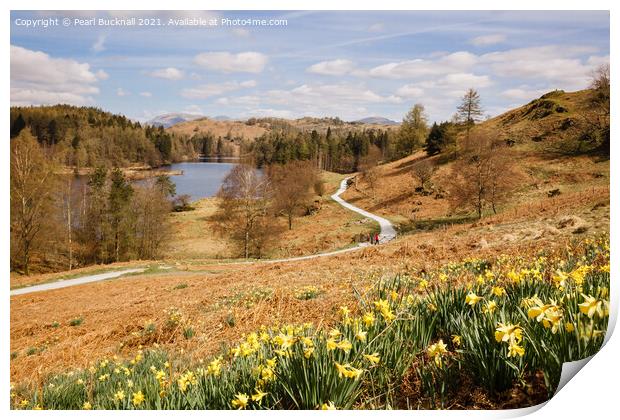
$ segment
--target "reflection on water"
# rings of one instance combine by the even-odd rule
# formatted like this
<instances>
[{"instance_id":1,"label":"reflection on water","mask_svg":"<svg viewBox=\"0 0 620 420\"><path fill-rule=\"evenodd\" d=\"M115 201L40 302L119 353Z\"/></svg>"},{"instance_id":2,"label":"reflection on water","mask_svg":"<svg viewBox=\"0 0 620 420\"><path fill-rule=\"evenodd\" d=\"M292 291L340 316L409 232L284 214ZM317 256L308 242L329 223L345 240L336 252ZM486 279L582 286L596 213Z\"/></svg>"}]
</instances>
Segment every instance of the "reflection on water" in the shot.
<instances>
[{"instance_id":1,"label":"reflection on water","mask_svg":"<svg viewBox=\"0 0 620 420\"><path fill-rule=\"evenodd\" d=\"M229 158L223 158L219 161L202 160L194 162L189 162L175 163L165 168L174 171L182 171L183 175L174 175L170 176L171 180L176 184L176 191L177 195L181 195L186 194L190 196L192 201L202 198L216 195L225 177L233 167L237 164L238 160Z\"/></svg>"},{"instance_id":2,"label":"reflection on water","mask_svg":"<svg viewBox=\"0 0 620 420\"><path fill-rule=\"evenodd\" d=\"M232 168L240 162L238 158L222 157L224 158L202 158L197 161L177 163L166 166L162 168L173 171L182 171L182 175L174 175L170 176L171 180L176 184L176 194L181 195L186 194L190 196L192 201L207 197L211 197L216 195L221 185L223 180ZM79 196L85 193L84 187L88 181L88 176L74 176L71 187L74 194ZM133 181L139 185L143 180Z\"/></svg>"}]
</instances>

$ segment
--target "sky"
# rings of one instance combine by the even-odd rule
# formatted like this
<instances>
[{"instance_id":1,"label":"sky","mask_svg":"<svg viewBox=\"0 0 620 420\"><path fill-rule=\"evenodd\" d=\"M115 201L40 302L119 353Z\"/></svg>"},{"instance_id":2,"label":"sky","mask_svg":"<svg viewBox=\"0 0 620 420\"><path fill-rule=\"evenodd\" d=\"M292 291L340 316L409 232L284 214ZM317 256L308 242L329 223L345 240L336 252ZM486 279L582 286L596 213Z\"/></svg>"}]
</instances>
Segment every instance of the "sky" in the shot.
<instances>
[{"instance_id":1,"label":"sky","mask_svg":"<svg viewBox=\"0 0 620 420\"><path fill-rule=\"evenodd\" d=\"M399 121L414 104L423 104L430 122L450 119L467 88L477 89L486 115L494 116L526 103L555 88L573 92L588 87L593 69L609 61L609 11L272 11L223 12L191 11L28 11L11 13L11 105L41 105L61 103L94 106L144 122L158 115L178 112L243 119L266 116L289 118L337 116L348 121L377 115ZM147 26L112 26L108 24L132 17L156 24ZM201 19L202 26L185 26L178 24L189 18ZM85 25L93 16L96 25ZM49 18L58 26L45 25Z\"/></svg>"}]
</instances>

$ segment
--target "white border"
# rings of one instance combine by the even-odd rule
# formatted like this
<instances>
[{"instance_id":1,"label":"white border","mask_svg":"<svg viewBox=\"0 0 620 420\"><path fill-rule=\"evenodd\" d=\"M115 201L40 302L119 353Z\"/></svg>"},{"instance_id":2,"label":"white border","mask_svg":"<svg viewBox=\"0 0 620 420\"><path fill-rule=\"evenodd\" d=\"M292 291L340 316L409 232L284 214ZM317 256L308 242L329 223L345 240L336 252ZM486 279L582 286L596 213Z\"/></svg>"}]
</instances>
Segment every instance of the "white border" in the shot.
<instances>
[{"instance_id":1,"label":"white border","mask_svg":"<svg viewBox=\"0 0 620 420\"><path fill-rule=\"evenodd\" d=\"M10 96L9 59L10 32L9 17L10 10L47 10L51 9L80 10L247 10L401 10L409 9L416 10L611 10L611 38L610 51L617 51L618 32L616 28L619 2L596 0L583 1L565 0L561 2L543 2L536 0L506 1L471 0L466 2L455 0L441 0L418 2L399 0L364 1L304 0L265 0L259 1L222 0L202 2L187 0L141 2L124 0L93 1L63 0L49 1L17 0L4 0L3 4L5 24L0 26L3 42L2 90L6 106L2 121L4 165L0 165L1 174L0 197L9 196L8 141ZM531 419L568 418L606 419L611 417L610 413L617 411L617 379L620 372L618 358L620 346L616 335L606 336L609 340L602 350L545 406L531 414ZM1 300L3 335L0 345L5 362L2 366L2 379L0 387L1 410L16 418L36 417L55 418L84 418L84 412L21 412L9 410L9 331L8 324L10 319L8 278L9 270L9 202L5 197L0 208L4 222L1 226L2 248L3 257L0 262L4 275L3 299ZM331 418L354 417L360 419L380 416L406 418L421 416L425 418L463 418L496 418L513 417L526 414L530 409L516 411L458 412L405 412L306 412L294 413L297 418L324 415ZM162 418L170 416L179 417L249 418L288 418L292 413L283 411L266 413L215 412L91 412L90 417L105 417ZM616 322L620 292L614 281L611 288L612 310L610 325L610 333ZM611 211L613 221L617 212L618 186L613 165L611 171ZM614 82L612 98L612 137L616 139L618 132L616 121L618 105L618 91ZM611 224L612 248L612 278L616 278L618 269L615 249L618 225ZM616 56L612 53L612 80L617 81ZM614 162L618 157L619 148L612 140L612 154Z\"/></svg>"}]
</instances>

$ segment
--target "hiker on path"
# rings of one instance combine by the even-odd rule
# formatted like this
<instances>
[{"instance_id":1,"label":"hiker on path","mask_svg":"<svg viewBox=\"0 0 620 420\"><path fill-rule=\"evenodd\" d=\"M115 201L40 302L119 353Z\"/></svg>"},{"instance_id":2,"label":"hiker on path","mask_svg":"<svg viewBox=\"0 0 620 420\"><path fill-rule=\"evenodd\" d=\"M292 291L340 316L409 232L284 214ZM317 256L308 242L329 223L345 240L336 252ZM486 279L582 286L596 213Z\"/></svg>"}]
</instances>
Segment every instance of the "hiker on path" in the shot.
<instances>
[{"instance_id":1,"label":"hiker on path","mask_svg":"<svg viewBox=\"0 0 620 420\"><path fill-rule=\"evenodd\" d=\"M379 244L379 235L380 234L376 233L374 239L374 244L377 245Z\"/></svg>"}]
</instances>

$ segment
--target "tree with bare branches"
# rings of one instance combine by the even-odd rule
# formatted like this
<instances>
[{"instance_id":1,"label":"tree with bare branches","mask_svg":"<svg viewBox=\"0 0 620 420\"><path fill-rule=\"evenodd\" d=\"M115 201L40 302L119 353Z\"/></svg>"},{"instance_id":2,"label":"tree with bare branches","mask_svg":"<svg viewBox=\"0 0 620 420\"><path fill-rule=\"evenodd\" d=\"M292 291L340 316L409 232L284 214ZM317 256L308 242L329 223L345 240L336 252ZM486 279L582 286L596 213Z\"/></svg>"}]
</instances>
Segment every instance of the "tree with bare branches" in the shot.
<instances>
[{"instance_id":1,"label":"tree with bare branches","mask_svg":"<svg viewBox=\"0 0 620 420\"><path fill-rule=\"evenodd\" d=\"M471 141L464 150L459 160L454 164L448 187L451 204L453 209L460 208L467 208L472 209L476 212L478 219L482 218L483 213L488 206L496 213L500 204L505 200L518 182L518 176L515 170L510 148L502 141L493 137L487 132L478 131L472 133Z\"/></svg>"},{"instance_id":2,"label":"tree with bare branches","mask_svg":"<svg viewBox=\"0 0 620 420\"><path fill-rule=\"evenodd\" d=\"M289 230L292 229L293 218L299 213L307 207L312 197L312 192L315 182L318 178L318 171L315 165L310 161L293 161L283 165L273 165L267 168L267 175L272 189L273 209L275 214L283 214L287 216Z\"/></svg>"},{"instance_id":3,"label":"tree with bare branches","mask_svg":"<svg viewBox=\"0 0 620 420\"><path fill-rule=\"evenodd\" d=\"M233 240L239 244L244 258L249 258L252 253L256 251L252 244L259 240L259 235L268 235L275 234L275 230L272 232L264 227L268 222L269 213L272 190L268 179L249 165L241 164L235 166L225 178L218 194L219 202L218 209L214 217L221 231L228 233Z\"/></svg>"},{"instance_id":4,"label":"tree with bare branches","mask_svg":"<svg viewBox=\"0 0 620 420\"><path fill-rule=\"evenodd\" d=\"M419 188L423 190L426 186L431 180L434 173L437 167L431 162L427 160L422 160L413 164L411 170L411 174L413 178L417 180L419 184Z\"/></svg>"},{"instance_id":5,"label":"tree with bare branches","mask_svg":"<svg viewBox=\"0 0 620 420\"><path fill-rule=\"evenodd\" d=\"M50 218L53 206L53 196L55 179L53 166L46 156L29 129L24 129L11 142L10 168L11 246L11 261L13 266L19 266L25 274L29 276L32 254L44 232L45 224Z\"/></svg>"}]
</instances>

